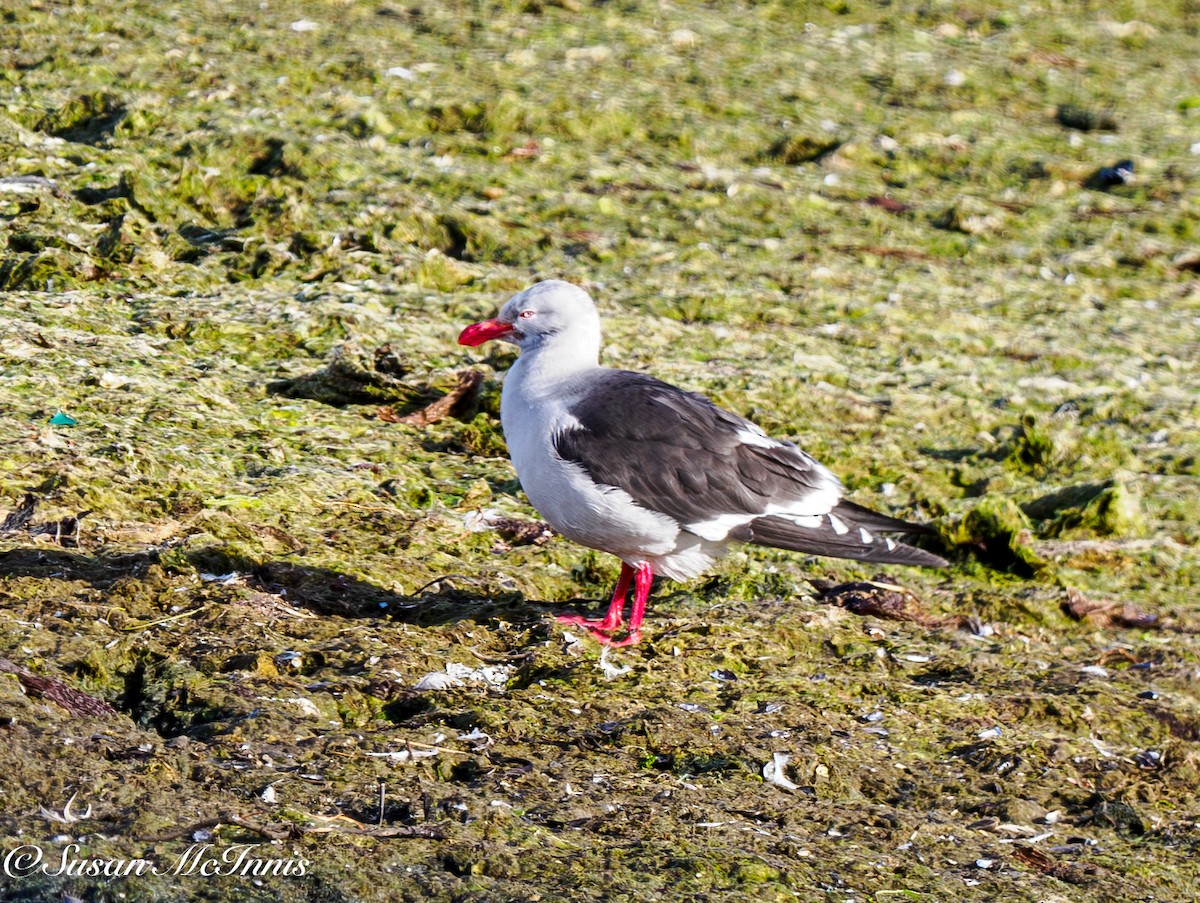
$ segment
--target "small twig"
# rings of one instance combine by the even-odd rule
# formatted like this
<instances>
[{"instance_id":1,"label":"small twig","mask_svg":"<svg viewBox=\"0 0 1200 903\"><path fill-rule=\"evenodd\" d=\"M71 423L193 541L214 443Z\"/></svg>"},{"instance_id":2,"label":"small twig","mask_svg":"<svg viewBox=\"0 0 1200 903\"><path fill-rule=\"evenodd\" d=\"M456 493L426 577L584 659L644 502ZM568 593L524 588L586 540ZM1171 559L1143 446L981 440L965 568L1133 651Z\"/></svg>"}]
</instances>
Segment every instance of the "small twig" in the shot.
<instances>
[{"instance_id":1,"label":"small twig","mask_svg":"<svg viewBox=\"0 0 1200 903\"><path fill-rule=\"evenodd\" d=\"M1137 665L1141 663L1141 659L1125 649L1113 648L1105 651L1100 654L1097 659L1097 664L1102 666L1107 664L1114 659L1127 662L1133 665Z\"/></svg>"},{"instance_id":2,"label":"small twig","mask_svg":"<svg viewBox=\"0 0 1200 903\"><path fill-rule=\"evenodd\" d=\"M445 395L420 410L405 416L398 416L390 407L381 409L378 416L386 422L394 422L417 426L427 426L437 422L458 410L465 408L474 401L484 380L483 372L475 370L465 370L458 373L458 384Z\"/></svg>"},{"instance_id":3,"label":"small twig","mask_svg":"<svg viewBox=\"0 0 1200 903\"><path fill-rule=\"evenodd\" d=\"M369 829L367 825L339 812L337 815L330 816L313 814L308 816L327 825L334 823L347 823L360 831Z\"/></svg>"},{"instance_id":4,"label":"small twig","mask_svg":"<svg viewBox=\"0 0 1200 903\"><path fill-rule=\"evenodd\" d=\"M479 582L466 575L458 574L446 574L438 577L430 581L413 591L412 595L416 596L433 586L451 578L467 581L469 583L476 583Z\"/></svg>"},{"instance_id":5,"label":"small twig","mask_svg":"<svg viewBox=\"0 0 1200 903\"><path fill-rule=\"evenodd\" d=\"M909 595L912 595L911 591L901 586L876 580L868 580L863 582L880 589L896 592Z\"/></svg>"},{"instance_id":6,"label":"small twig","mask_svg":"<svg viewBox=\"0 0 1200 903\"><path fill-rule=\"evenodd\" d=\"M193 836L198 832L226 825L237 827L260 834L270 839L279 840L297 836L303 832L303 827L292 825L276 828L264 825L230 814L226 814L218 817L205 819L190 825L156 835L144 836L140 839L149 842L164 842Z\"/></svg>"},{"instance_id":7,"label":"small twig","mask_svg":"<svg viewBox=\"0 0 1200 903\"><path fill-rule=\"evenodd\" d=\"M419 747L425 749L434 750L439 752L456 754L461 755L470 755L475 754L469 751L451 749L433 745L425 744L415 741L411 741L406 738L405 742L409 749L410 757L411 755L411 747Z\"/></svg>"},{"instance_id":8,"label":"small twig","mask_svg":"<svg viewBox=\"0 0 1200 903\"><path fill-rule=\"evenodd\" d=\"M410 741L406 739L405 743L406 749L399 751L369 752L364 754L369 757L387 758L394 760L412 762L419 758L429 758L435 753L445 753L457 755L473 755L473 752L453 749ZM413 750L415 746L431 752L419 755ZM406 760L402 757L408 756Z\"/></svg>"},{"instance_id":9,"label":"small twig","mask_svg":"<svg viewBox=\"0 0 1200 903\"><path fill-rule=\"evenodd\" d=\"M179 613L148 621L138 622L131 624L122 625L119 629L128 632L145 629L151 627L187 618L204 611L208 606L205 604L197 608L187 610Z\"/></svg>"}]
</instances>

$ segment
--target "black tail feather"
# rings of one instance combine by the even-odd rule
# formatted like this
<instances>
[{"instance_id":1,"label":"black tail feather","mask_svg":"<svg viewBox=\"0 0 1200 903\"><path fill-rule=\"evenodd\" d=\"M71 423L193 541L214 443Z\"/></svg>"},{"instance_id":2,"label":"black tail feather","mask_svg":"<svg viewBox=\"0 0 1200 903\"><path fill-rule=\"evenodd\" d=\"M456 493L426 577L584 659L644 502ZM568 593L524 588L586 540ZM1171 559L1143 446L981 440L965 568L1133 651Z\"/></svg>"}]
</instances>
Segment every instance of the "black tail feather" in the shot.
<instances>
[{"instance_id":1,"label":"black tail feather","mask_svg":"<svg viewBox=\"0 0 1200 903\"><path fill-rule=\"evenodd\" d=\"M936 533L932 527L910 523L878 513L844 500L833 511L839 530L829 516L822 516L818 526L804 526L780 516L761 517L749 523L736 538L755 544L833 557L876 563L890 563L930 567L944 567L949 562L933 553L877 535L888 532L919 533Z\"/></svg>"},{"instance_id":2,"label":"black tail feather","mask_svg":"<svg viewBox=\"0 0 1200 903\"><path fill-rule=\"evenodd\" d=\"M852 524L862 526L874 531L916 534L937 534L937 529L929 525L913 523L889 516L875 511L842 498L832 512Z\"/></svg>"}]
</instances>

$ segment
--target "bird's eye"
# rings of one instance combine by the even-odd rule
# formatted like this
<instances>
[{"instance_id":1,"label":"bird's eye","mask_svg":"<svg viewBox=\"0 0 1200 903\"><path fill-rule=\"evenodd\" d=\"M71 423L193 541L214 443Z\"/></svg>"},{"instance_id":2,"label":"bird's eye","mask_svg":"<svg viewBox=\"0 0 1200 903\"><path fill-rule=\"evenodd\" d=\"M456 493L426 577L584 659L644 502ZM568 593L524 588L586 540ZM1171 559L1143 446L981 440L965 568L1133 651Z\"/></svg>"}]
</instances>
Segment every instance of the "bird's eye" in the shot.
<instances>
[{"instance_id":1,"label":"bird's eye","mask_svg":"<svg viewBox=\"0 0 1200 903\"><path fill-rule=\"evenodd\" d=\"M524 309L519 314L520 319L529 319L536 315L536 311L529 309Z\"/></svg>"}]
</instances>

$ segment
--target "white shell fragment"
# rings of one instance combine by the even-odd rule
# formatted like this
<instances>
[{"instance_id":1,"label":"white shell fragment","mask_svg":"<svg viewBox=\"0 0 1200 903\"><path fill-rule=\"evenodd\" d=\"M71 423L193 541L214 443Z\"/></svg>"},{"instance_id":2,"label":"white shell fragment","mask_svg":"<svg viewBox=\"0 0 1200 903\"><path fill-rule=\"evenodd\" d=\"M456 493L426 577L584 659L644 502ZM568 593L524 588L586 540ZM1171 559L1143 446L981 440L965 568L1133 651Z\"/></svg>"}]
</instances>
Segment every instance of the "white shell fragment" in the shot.
<instances>
[{"instance_id":1,"label":"white shell fragment","mask_svg":"<svg viewBox=\"0 0 1200 903\"><path fill-rule=\"evenodd\" d=\"M767 782L791 791L799 790L799 786L786 777L785 768L790 759L790 755L780 752L775 752L772 760L764 765L762 772L764 778Z\"/></svg>"},{"instance_id":2,"label":"white shell fragment","mask_svg":"<svg viewBox=\"0 0 1200 903\"><path fill-rule=\"evenodd\" d=\"M418 690L442 690L463 685L462 681L444 672L433 672L423 676L414 684L414 688Z\"/></svg>"},{"instance_id":3,"label":"white shell fragment","mask_svg":"<svg viewBox=\"0 0 1200 903\"><path fill-rule=\"evenodd\" d=\"M611 650L610 647L606 646L602 648L598 666L603 672L606 678L611 680L632 670L630 666L626 665L618 665L609 661L608 657Z\"/></svg>"},{"instance_id":4,"label":"white shell fragment","mask_svg":"<svg viewBox=\"0 0 1200 903\"><path fill-rule=\"evenodd\" d=\"M435 749L413 748L410 747L403 750L380 752L369 752L365 755L372 757L385 758L398 763L406 763L415 759L428 758L438 755L439 751Z\"/></svg>"},{"instance_id":5,"label":"white shell fragment","mask_svg":"<svg viewBox=\"0 0 1200 903\"><path fill-rule=\"evenodd\" d=\"M452 662L447 664L443 671L429 673L420 678L414 685L415 690L440 690L472 684L485 686L492 690L503 691L512 671L511 667L500 665L486 665L477 669L461 663Z\"/></svg>"}]
</instances>

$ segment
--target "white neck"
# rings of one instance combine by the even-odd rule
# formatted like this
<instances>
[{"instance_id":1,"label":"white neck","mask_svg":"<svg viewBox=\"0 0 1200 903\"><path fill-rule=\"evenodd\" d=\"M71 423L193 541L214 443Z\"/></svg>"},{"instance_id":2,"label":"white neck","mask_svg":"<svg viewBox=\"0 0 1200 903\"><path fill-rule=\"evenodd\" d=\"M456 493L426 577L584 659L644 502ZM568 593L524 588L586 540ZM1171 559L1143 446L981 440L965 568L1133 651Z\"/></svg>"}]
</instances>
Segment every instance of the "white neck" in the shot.
<instances>
[{"instance_id":1,"label":"white neck","mask_svg":"<svg viewBox=\"0 0 1200 903\"><path fill-rule=\"evenodd\" d=\"M574 376L598 367L600 337L598 333L575 332L568 335L560 334L522 348L520 356L511 369L507 380L519 382L527 391L534 392L551 391Z\"/></svg>"},{"instance_id":2,"label":"white neck","mask_svg":"<svg viewBox=\"0 0 1200 903\"><path fill-rule=\"evenodd\" d=\"M505 377L501 396L501 419L510 457L519 474L528 479L551 458L553 437L569 420L568 410L586 381L586 375L598 368L598 334L594 342L564 341L560 334L555 341L527 344Z\"/></svg>"}]
</instances>

